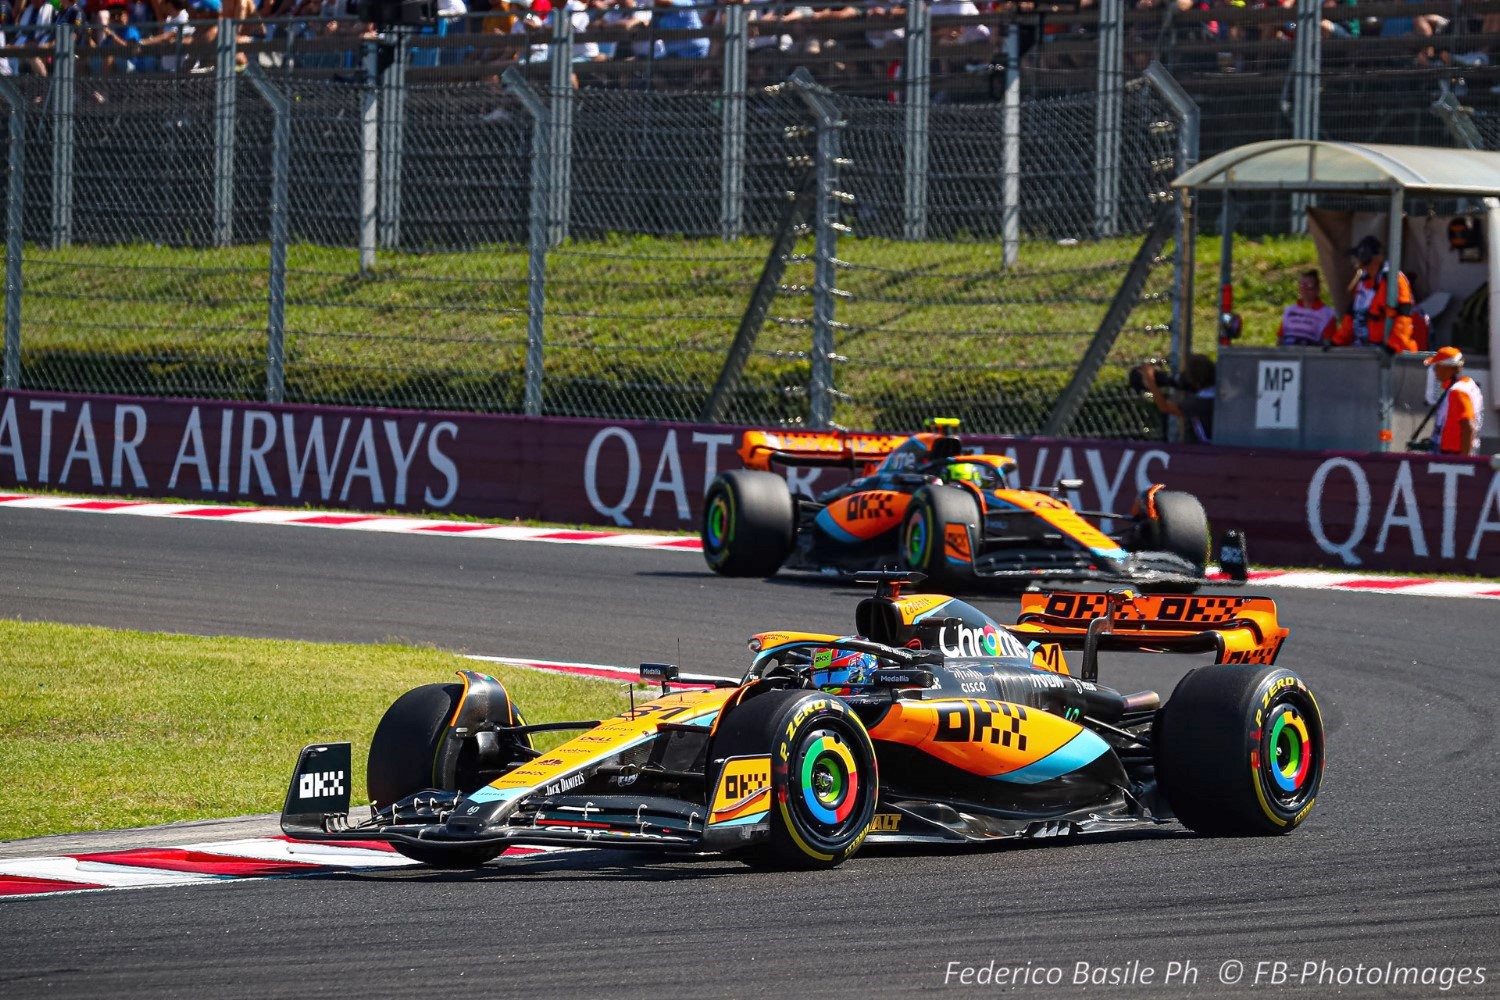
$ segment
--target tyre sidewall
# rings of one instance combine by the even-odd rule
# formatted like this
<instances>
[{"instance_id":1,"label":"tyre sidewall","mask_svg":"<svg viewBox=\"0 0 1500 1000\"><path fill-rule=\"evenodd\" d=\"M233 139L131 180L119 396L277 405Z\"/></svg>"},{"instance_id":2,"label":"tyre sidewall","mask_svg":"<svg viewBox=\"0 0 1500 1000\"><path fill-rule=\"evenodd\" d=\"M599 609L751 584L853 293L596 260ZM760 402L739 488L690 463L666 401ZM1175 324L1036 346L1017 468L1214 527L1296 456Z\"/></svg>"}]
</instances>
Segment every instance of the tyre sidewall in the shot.
<instances>
[{"instance_id":1,"label":"tyre sidewall","mask_svg":"<svg viewBox=\"0 0 1500 1000\"><path fill-rule=\"evenodd\" d=\"M878 771L873 745L862 723L842 701L830 695L809 695L787 704L778 721L772 758L773 808L773 835L785 839L784 848L792 848L812 865L830 867L842 863L858 851L873 824L878 796ZM844 802L832 809L820 801L817 789L809 785L809 775L819 775L820 761L838 770L846 769L857 785ZM832 825L815 814L820 811L838 818ZM845 752L853 761L852 769L842 758ZM838 744L834 749L827 747L831 740Z\"/></svg>"},{"instance_id":2,"label":"tyre sidewall","mask_svg":"<svg viewBox=\"0 0 1500 1000\"><path fill-rule=\"evenodd\" d=\"M702 529L700 533L705 560L712 569L718 570L722 568L731 555L736 523L735 519L737 499L729 481L719 476L711 485L705 500Z\"/></svg>"},{"instance_id":3,"label":"tyre sidewall","mask_svg":"<svg viewBox=\"0 0 1500 1000\"><path fill-rule=\"evenodd\" d=\"M1267 820L1288 830L1300 825L1313 808L1320 787L1325 758L1324 732L1319 708L1311 691L1301 678L1287 670L1277 670L1262 681L1252 705L1255 728L1247 737L1256 757L1253 761L1258 804ZM1298 723L1305 733L1296 732Z\"/></svg>"},{"instance_id":4,"label":"tyre sidewall","mask_svg":"<svg viewBox=\"0 0 1500 1000\"><path fill-rule=\"evenodd\" d=\"M1154 736L1157 778L1162 791L1180 821L1199 832L1218 834L1280 834L1297 828L1308 816L1319 792L1325 759L1324 730L1316 699L1304 681L1288 669L1273 667L1252 668L1217 664L1188 673L1159 713ZM1291 790L1281 786L1273 773L1277 751L1271 740L1279 718L1284 741L1289 724L1296 731L1288 709L1306 733L1305 744L1299 741L1298 752L1306 756L1306 768Z\"/></svg>"},{"instance_id":5,"label":"tyre sidewall","mask_svg":"<svg viewBox=\"0 0 1500 1000\"><path fill-rule=\"evenodd\" d=\"M925 573L931 586L950 587L970 582L974 575L972 562L965 564L952 562L947 558L946 537L948 525L962 525L968 537L971 556L975 552L977 530L979 522L978 506L971 494L961 488L928 486L918 490L909 505L900 536L900 561L909 569Z\"/></svg>"}]
</instances>

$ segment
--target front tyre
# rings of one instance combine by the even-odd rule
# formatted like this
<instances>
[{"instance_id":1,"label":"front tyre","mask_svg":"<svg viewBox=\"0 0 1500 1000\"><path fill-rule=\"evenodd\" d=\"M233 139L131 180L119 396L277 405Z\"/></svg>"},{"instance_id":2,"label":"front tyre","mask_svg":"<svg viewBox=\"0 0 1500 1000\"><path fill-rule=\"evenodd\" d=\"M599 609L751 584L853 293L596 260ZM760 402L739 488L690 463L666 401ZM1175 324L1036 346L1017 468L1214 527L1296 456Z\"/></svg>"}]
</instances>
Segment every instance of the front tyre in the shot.
<instances>
[{"instance_id":1,"label":"front tyre","mask_svg":"<svg viewBox=\"0 0 1500 1000\"><path fill-rule=\"evenodd\" d=\"M901 561L906 568L926 574L928 587L941 591L960 590L972 583L975 578L973 560L981 533L979 507L973 494L964 487L946 486L924 486L914 494L904 517L901 533Z\"/></svg>"},{"instance_id":2,"label":"front tyre","mask_svg":"<svg viewBox=\"0 0 1500 1000\"><path fill-rule=\"evenodd\" d=\"M832 868L852 857L862 844L873 822L879 791L874 746L864 726L837 697L799 691L769 691L734 709L722 722L712 753L715 758L737 756L748 751L771 752L770 837L739 856L754 867L782 870Z\"/></svg>"},{"instance_id":3,"label":"front tyre","mask_svg":"<svg viewBox=\"0 0 1500 1000\"><path fill-rule=\"evenodd\" d=\"M1200 576L1204 572L1208 558L1210 545L1210 530L1206 513L1199 500L1189 493L1156 489L1150 498L1141 528L1143 547L1171 553L1189 562Z\"/></svg>"},{"instance_id":4,"label":"front tyre","mask_svg":"<svg viewBox=\"0 0 1500 1000\"><path fill-rule=\"evenodd\" d=\"M773 473L750 470L735 470L717 475L706 494L700 535L704 557L709 567L721 575L736 577L767 577L775 574L791 551L794 537L795 505L786 481Z\"/></svg>"},{"instance_id":5,"label":"front tyre","mask_svg":"<svg viewBox=\"0 0 1500 1000\"><path fill-rule=\"evenodd\" d=\"M1173 812L1189 828L1202 834L1238 836L1285 834L1301 824L1312 809L1321 782L1325 757L1324 730L1317 702L1302 678L1283 668L1214 664L1188 673L1158 713L1152 735L1159 786Z\"/></svg>"},{"instance_id":6,"label":"front tyre","mask_svg":"<svg viewBox=\"0 0 1500 1000\"><path fill-rule=\"evenodd\" d=\"M386 807L412 794L430 789L468 793L485 783L466 762L466 754L440 754L452 719L465 690L462 683L435 683L417 687L400 696L386 711L373 735L367 760L367 790L373 804ZM480 867L501 853L503 846L465 846L438 848L392 842L392 846L404 856L433 867L462 869Z\"/></svg>"}]
</instances>

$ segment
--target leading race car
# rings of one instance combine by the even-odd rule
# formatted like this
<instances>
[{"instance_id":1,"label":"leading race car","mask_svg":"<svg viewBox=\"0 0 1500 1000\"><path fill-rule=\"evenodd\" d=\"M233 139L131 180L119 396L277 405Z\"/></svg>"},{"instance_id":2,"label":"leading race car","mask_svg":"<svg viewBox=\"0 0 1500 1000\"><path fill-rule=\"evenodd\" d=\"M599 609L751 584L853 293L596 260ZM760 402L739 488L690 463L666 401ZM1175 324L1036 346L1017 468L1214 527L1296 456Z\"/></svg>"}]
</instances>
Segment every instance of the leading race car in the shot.
<instances>
[{"instance_id":1,"label":"leading race car","mask_svg":"<svg viewBox=\"0 0 1500 1000\"><path fill-rule=\"evenodd\" d=\"M388 840L401 854L437 867L481 866L513 843L720 853L766 867L830 867L850 858L864 843L976 843L1155 825L1174 819L1203 834L1283 834L1302 824L1313 807L1325 765L1323 727L1317 703L1301 677L1274 664L1287 633L1267 598L1063 593L1027 595L1017 624L1006 628L967 603L939 595L902 596L896 574L875 574L878 593L858 604L855 636L776 631L752 637L753 663L740 683L667 694L674 672L668 665L643 664L641 676L662 682L663 694L604 721L527 725L499 681L465 670L460 684L430 684L406 693L389 708L374 734L368 760L369 819L350 820L350 744L309 745L299 759L281 817L284 832L301 840ZM1164 705L1154 691L1124 694L1096 682L1100 650L1213 653L1215 662L1187 673ZM532 735L557 728L582 732L548 751L532 748ZM1079 651L1077 675L1064 650Z\"/></svg>"},{"instance_id":2,"label":"leading race car","mask_svg":"<svg viewBox=\"0 0 1500 1000\"><path fill-rule=\"evenodd\" d=\"M952 418L931 421L939 430L905 437L867 434L747 431L739 451L745 468L719 474L706 492L700 536L706 562L715 572L730 576L771 576L784 567L842 575L900 565L925 574L937 590L962 591L981 579L1021 587L1044 581L1103 580L1186 591L1202 582L1209 553L1209 523L1196 497L1153 485L1139 496L1130 515L1074 510L1061 493L1081 487L1081 480L1063 480L1050 489L1020 489L1014 459L1004 455L965 453ZM859 471L853 480L812 500L792 495L785 480L768 470L774 464L791 467L836 467ZM1231 531L1220 551L1220 564L1233 580L1246 578L1243 537ZM1090 521L1117 521L1113 538Z\"/></svg>"}]
</instances>

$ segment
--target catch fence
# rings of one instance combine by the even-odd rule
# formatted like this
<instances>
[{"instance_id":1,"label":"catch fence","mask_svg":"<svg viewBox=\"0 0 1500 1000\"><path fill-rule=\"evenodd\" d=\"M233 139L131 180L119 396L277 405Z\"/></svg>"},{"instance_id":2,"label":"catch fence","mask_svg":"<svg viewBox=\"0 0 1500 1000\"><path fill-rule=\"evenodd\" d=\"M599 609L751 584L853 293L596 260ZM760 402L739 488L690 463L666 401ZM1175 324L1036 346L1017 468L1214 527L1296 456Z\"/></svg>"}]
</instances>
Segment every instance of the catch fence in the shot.
<instances>
[{"instance_id":1,"label":"catch fence","mask_svg":"<svg viewBox=\"0 0 1500 1000\"><path fill-rule=\"evenodd\" d=\"M974 430L1154 437L1161 428L1125 385L1129 366L1171 353L1174 304L1190 286L1172 266L1176 220L1167 182L1197 153L1188 106L1120 62L1088 92L1026 91L1017 30L997 87L983 71L985 91L961 102L944 62L919 49L899 83L832 89L814 74L723 52L709 75L662 71L659 88L575 85L577 37L564 19L532 62L514 62L515 39L425 39L398 33L316 64L271 45L237 45L228 32L195 59L200 73L93 75L67 53L77 39L60 28L51 75L0 78L11 141L5 385L34 389L566 415L904 429L933 414L958 415ZM459 44L473 73L434 78ZM913 7L911 38L935 30ZM729 16L722 39L748 30Z\"/></svg>"}]
</instances>

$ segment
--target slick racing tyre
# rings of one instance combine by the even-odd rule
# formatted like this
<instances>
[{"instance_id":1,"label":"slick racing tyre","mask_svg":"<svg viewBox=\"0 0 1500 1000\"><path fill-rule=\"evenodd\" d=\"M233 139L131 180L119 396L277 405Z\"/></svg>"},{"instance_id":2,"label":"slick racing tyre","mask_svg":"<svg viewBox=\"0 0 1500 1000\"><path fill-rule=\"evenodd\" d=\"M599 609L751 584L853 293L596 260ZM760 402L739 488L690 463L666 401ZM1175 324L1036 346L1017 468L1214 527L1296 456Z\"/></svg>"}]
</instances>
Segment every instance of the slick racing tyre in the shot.
<instances>
[{"instance_id":1,"label":"slick racing tyre","mask_svg":"<svg viewBox=\"0 0 1500 1000\"><path fill-rule=\"evenodd\" d=\"M1210 532L1207 516L1199 500L1191 494L1161 489L1156 491L1149 506L1154 507L1154 516L1148 513L1144 514L1141 535L1144 549L1168 552L1187 560L1201 576L1207 563L1210 543Z\"/></svg>"},{"instance_id":2,"label":"slick racing tyre","mask_svg":"<svg viewBox=\"0 0 1500 1000\"><path fill-rule=\"evenodd\" d=\"M795 506L786 481L773 473L749 470L737 470L720 474L711 484L705 498L701 537L703 554L709 567L721 575L736 577L768 577L777 572L792 549L794 532Z\"/></svg>"},{"instance_id":3,"label":"slick racing tyre","mask_svg":"<svg viewBox=\"0 0 1500 1000\"><path fill-rule=\"evenodd\" d=\"M1215 664L1188 673L1158 713L1152 730L1157 782L1173 812L1188 828L1203 834L1236 836L1285 834L1301 824L1311 811L1320 785L1325 760L1323 724L1317 703L1303 680L1284 668Z\"/></svg>"},{"instance_id":4,"label":"slick racing tyre","mask_svg":"<svg viewBox=\"0 0 1500 1000\"><path fill-rule=\"evenodd\" d=\"M476 771L474 747L466 745L446 766L439 762L439 752L448 726L465 688L460 683L433 683L410 690L397 699L384 714L372 738L367 763L367 790L373 803L384 807L415 793L430 789L470 792L486 783ZM428 848L395 842L391 845L403 855L424 864L441 868L471 868L481 866L502 852L502 846Z\"/></svg>"},{"instance_id":5,"label":"slick racing tyre","mask_svg":"<svg viewBox=\"0 0 1500 1000\"><path fill-rule=\"evenodd\" d=\"M924 486L914 494L904 517L900 538L900 557L905 568L926 574L926 588L940 591L961 590L974 581L973 557L981 532L979 508L973 494L963 487L947 486Z\"/></svg>"},{"instance_id":6,"label":"slick racing tyre","mask_svg":"<svg viewBox=\"0 0 1500 1000\"><path fill-rule=\"evenodd\" d=\"M878 781L873 744L863 725L838 698L817 692L778 690L766 692L736 707L722 720L709 753L714 760L771 754L770 837L738 855L753 867L782 870L832 868L856 854L873 822L878 794Z\"/></svg>"}]
</instances>

